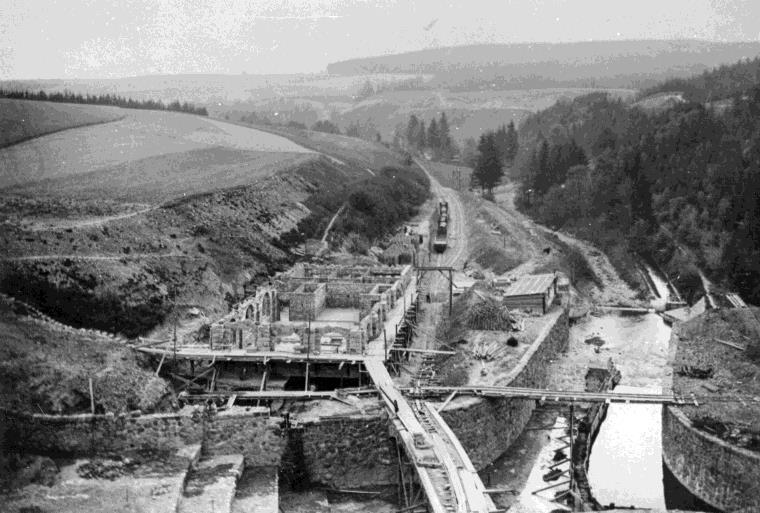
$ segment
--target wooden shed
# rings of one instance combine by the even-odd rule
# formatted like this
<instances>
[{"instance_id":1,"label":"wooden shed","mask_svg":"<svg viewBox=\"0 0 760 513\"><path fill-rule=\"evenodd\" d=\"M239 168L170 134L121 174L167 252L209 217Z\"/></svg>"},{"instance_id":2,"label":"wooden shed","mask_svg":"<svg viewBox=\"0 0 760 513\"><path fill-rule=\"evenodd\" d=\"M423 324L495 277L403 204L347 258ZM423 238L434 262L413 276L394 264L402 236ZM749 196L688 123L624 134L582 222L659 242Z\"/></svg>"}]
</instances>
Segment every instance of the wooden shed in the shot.
<instances>
[{"instance_id":1,"label":"wooden shed","mask_svg":"<svg viewBox=\"0 0 760 513\"><path fill-rule=\"evenodd\" d=\"M517 309L545 313L548 311L557 293L557 278L555 274L542 274L540 275L527 275L520 278L505 291L503 299L503 304L510 309Z\"/></svg>"}]
</instances>

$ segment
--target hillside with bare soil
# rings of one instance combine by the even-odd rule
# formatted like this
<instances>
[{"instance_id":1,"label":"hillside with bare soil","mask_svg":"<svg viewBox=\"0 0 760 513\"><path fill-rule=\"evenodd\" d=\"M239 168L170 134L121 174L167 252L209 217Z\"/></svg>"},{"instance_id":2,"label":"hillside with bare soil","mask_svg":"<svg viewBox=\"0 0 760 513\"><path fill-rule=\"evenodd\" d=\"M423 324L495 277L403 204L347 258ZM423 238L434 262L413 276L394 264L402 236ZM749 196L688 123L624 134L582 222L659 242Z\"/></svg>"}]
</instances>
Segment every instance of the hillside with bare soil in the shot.
<instances>
[{"instance_id":1,"label":"hillside with bare soil","mask_svg":"<svg viewBox=\"0 0 760 513\"><path fill-rule=\"evenodd\" d=\"M3 343L0 347L0 407L33 413L83 413L91 410L89 380L92 380L93 400L96 411L124 412L138 409L149 411L159 408L170 392L167 383L141 364L136 353L127 347L124 339L111 337L101 333L81 331L61 325L19 302L0 296L0 327L3 333Z\"/></svg>"},{"instance_id":2,"label":"hillside with bare soil","mask_svg":"<svg viewBox=\"0 0 760 513\"><path fill-rule=\"evenodd\" d=\"M212 317L224 312L251 287L292 262L295 256L279 239L311 213L306 204L314 193L375 176L371 161L354 162L323 155L278 135L195 116L173 113L140 111L116 123L65 131L0 150L16 167L2 168L4 183L15 183L0 190L0 244L0 290L36 306L55 319L77 327L97 328L134 337L162 329L165 336L182 312L195 309ZM333 142L328 134L320 137L325 148L345 147L344 153L362 154L368 145L381 164L399 164L400 157L382 146L345 137ZM23 151L33 142L41 158L32 163L7 151ZM65 160L55 161L56 147L67 152ZM107 151L123 142L125 153ZM74 143L80 139L88 142L84 148ZM80 131L92 131L90 138Z\"/></svg>"},{"instance_id":3,"label":"hillside with bare soil","mask_svg":"<svg viewBox=\"0 0 760 513\"><path fill-rule=\"evenodd\" d=\"M109 222L43 227L32 231L23 225L6 223L0 227L0 236L6 247L0 266L0 290L36 305L55 318L76 326L97 328L133 336L149 332L177 308L196 307L210 313L225 312L229 302L243 295L247 284L260 280L292 260L292 255L277 242L280 234L295 227L310 211L302 204L315 190L366 175L363 171L337 168L325 157L256 181L248 185L174 201L133 216L118 217Z\"/></svg>"},{"instance_id":4,"label":"hillside with bare soil","mask_svg":"<svg viewBox=\"0 0 760 513\"><path fill-rule=\"evenodd\" d=\"M752 397L755 401L727 402L709 402L698 407L688 406L680 407L698 428L746 448L760 452L760 407L757 402L760 395L760 355L758 309L753 307L711 310L686 322L678 324L676 329L677 347L674 362L673 388L676 393L687 397L691 395L740 395Z\"/></svg>"}]
</instances>

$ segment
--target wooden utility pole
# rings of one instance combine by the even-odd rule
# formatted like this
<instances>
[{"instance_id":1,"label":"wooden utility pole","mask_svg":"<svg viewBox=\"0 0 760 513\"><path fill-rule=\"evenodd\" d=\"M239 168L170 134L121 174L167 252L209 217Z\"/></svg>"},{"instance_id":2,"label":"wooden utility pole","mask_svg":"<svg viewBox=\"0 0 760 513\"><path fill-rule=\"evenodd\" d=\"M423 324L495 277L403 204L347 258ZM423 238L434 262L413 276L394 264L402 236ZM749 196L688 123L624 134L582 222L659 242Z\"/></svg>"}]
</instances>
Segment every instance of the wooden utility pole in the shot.
<instances>
[{"instance_id":1,"label":"wooden utility pole","mask_svg":"<svg viewBox=\"0 0 760 513\"><path fill-rule=\"evenodd\" d=\"M90 397L91 413L94 414L95 412L94 392L93 387L93 381L91 377L89 379L89 391Z\"/></svg>"},{"instance_id":2,"label":"wooden utility pole","mask_svg":"<svg viewBox=\"0 0 760 513\"><path fill-rule=\"evenodd\" d=\"M172 368L175 374L176 372L177 374L177 365L176 361L177 347L177 330L176 317L174 321L173 340L173 363Z\"/></svg>"},{"instance_id":3,"label":"wooden utility pole","mask_svg":"<svg viewBox=\"0 0 760 513\"><path fill-rule=\"evenodd\" d=\"M309 365L310 355L311 323L311 313L310 311L308 316L307 337L307 356L305 368L305 391L308 391L309 387Z\"/></svg>"},{"instance_id":4,"label":"wooden utility pole","mask_svg":"<svg viewBox=\"0 0 760 513\"><path fill-rule=\"evenodd\" d=\"M449 318L452 314L453 296L453 274L454 268L447 266L418 266L417 269L420 279L425 272L430 271L437 271L444 275L444 277L447 277L449 284ZM445 273L448 272L448 277Z\"/></svg>"}]
</instances>

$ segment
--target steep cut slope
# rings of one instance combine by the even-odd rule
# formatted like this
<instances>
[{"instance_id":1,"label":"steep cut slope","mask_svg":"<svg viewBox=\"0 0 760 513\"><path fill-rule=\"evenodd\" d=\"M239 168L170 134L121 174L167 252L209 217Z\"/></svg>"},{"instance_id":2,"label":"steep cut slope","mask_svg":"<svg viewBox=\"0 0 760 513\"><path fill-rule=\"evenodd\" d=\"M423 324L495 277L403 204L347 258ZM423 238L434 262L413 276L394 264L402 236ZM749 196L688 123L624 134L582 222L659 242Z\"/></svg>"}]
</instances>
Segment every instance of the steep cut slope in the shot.
<instances>
[{"instance_id":1,"label":"steep cut slope","mask_svg":"<svg viewBox=\"0 0 760 513\"><path fill-rule=\"evenodd\" d=\"M339 143L321 141L320 149L344 146L342 154L364 158L347 161L319 154L279 135L209 119L173 113L138 111L112 124L66 131L8 148L12 150L32 142L39 143L38 168L31 169L25 159L13 160L23 172L16 175L17 185L0 189L0 245L0 290L34 305L57 320L78 327L96 328L133 337L165 328L164 335L189 311L202 312L190 320L200 327L204 314L212 317L226 311L229 304L243 296L247 288L266 279L274 271L287 265L295 258L279 239L311 213L305 205L312 194L373 176L375 159L379 165L399 164L399 157L380 145L343 137ZM81 139L84 146L59 142L63 141ZM112 149L124 144L124 154ZM56 150L69 154L53 158Z\"/></svg>"},{"instance_id":2,"label":"steep cut slope","mask_svg":"<svg viewBox=\"0 0 760 513\"><path fill-rule=\"evenodd\" d=\"M93 327L130 336L149 333L172 313L195 307L212 316L226 311L228 303L243 295L247 284L265 279L268 274L291 261L292 255L276 241L280 234L292 229L310 211L302 204L314 191L366 176L366 170L336 165L324 156L237 187L189 196L128 216L117 216L97 222L70 223L68 205L61 208L64 223L57 217L43 223L6 222L0 228L0 238L6 247L0 262L0 290L34 304L53 317L74 326ZM35 211L55 210L56 204L38 198ZM22 206L29 211L29 202Z\"/></svg>"}]
</instances>

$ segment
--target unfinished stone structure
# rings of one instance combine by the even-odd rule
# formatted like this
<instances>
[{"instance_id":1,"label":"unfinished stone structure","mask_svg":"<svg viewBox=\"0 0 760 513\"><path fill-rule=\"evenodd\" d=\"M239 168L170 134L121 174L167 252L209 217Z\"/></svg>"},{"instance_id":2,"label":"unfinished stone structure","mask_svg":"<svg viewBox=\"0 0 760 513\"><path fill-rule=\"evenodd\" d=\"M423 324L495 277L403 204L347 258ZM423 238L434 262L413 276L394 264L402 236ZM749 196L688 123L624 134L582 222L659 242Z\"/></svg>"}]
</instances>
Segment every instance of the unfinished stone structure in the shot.
<instances>
[{"instance_id":1,"label":"unfinished stone structure","mask_svg":"<svg viewBox=\"0 0 760 513\"><path fill-rule=\"evenodd\" d=\"M244 350L249 352L342 353L363 353L369 341L380 335L389 310L395 306L412 280L412 266L388 266L380 267L358 266L316 265L300 263L286 273L278 274L269 286L259 288L254 295L237 304L230 313L213 324L210 329L210 345L212 349Z\"/></svg>"}]
</instances>

